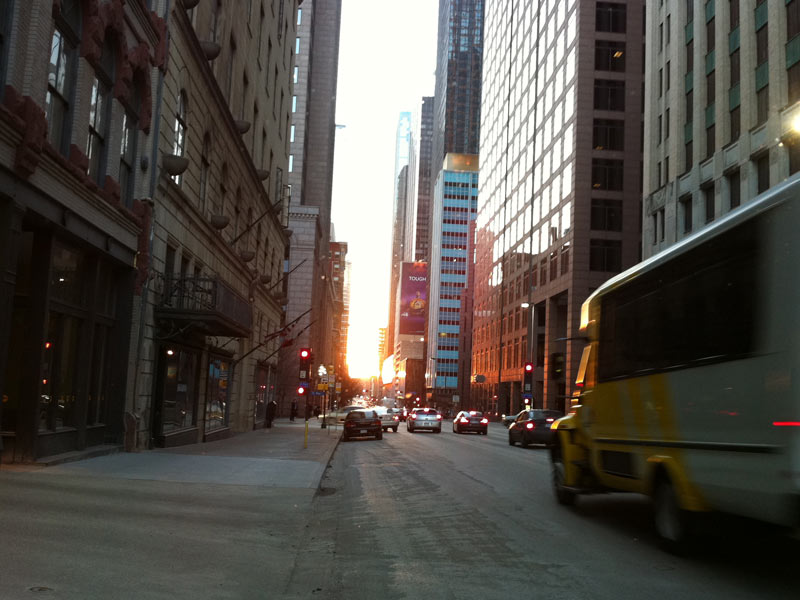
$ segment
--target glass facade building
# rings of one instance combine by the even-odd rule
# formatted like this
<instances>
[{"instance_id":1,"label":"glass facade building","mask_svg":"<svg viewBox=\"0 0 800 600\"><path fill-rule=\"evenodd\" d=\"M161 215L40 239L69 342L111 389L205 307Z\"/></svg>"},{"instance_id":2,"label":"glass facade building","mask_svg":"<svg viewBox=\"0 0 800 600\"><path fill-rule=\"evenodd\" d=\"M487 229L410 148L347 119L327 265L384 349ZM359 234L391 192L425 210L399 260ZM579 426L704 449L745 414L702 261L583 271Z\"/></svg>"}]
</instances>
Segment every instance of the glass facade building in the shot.
<instances>
[{"instance_id":1,"label":"glass facade building","mask_svg":"<svg viewBox=\"0 0 800 600\"><path fill-rule=\"evenodd\" d=\"M605 3L580 0L526 0L512 3L487 0L485 8L480 154L481 158L480 204L476 224L476 252L471 395L475 407L509 413L522 409L522 369L525 362L535 362L534 406L566 409L582 344L577 338L581 303L601 282L640 259L643 1Z\"/></svg>"},{"instance_id":2,"label":"glass facade building","mask_svg":"<svg viewBox=\"0 0 800 600\"><path fill-rule=\"evenodd\" d=\"M467 263L472 254L472 241L469 236L470 226L477 213L479 175L478 170L478 157L474 155L447 154L434 190L431 257L429 272L429 287L430 291L428 321L426 386L430 393L429 402L438 407L451 406L458 386L459 350L459 339L462 334L469 334L460 330L461 304L461 293L467 284Z\"/></svg>"}]
</instances>

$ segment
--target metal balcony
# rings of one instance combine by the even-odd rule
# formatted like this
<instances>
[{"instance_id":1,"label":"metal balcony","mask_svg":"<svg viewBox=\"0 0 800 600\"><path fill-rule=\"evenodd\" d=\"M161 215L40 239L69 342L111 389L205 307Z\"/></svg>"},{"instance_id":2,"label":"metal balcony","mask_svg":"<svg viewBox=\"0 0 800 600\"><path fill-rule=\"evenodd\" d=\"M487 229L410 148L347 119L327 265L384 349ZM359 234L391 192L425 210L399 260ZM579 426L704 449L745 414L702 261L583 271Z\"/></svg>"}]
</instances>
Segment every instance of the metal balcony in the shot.
<instances>
[{"instance_id":1,"label":"metal balcony","mask_svg":"<svg viewBox=\"0 0 800 600\"><path fill-rule=\"evenodd\" d=\"M250 303L219 277L166 277L162 274L157 274L155 284L157 299L155 310L156 319L164 321L169 320L179 327L194 326L207 335L217 336L248 337L252 331L252 311Z\"/></svg>"}]
</instances>

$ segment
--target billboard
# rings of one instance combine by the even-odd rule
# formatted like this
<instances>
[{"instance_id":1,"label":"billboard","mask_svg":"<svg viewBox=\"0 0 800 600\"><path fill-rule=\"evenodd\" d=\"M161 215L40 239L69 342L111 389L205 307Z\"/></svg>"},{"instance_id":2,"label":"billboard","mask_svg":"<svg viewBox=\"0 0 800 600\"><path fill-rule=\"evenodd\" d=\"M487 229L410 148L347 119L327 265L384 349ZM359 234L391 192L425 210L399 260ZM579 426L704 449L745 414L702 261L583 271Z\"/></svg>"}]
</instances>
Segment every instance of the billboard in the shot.
<instances>
[{"instance_id":1,"label":"billboard","mask_svg":"<svg viewBox=\"0 0 800 600\"><path fill-rule=\"evenodd\" d=\"M398 331L400 335L423 335L427 316L427 262L402 262L401 267L400 296L399 318Z\"/></svg>"}]
</instances>

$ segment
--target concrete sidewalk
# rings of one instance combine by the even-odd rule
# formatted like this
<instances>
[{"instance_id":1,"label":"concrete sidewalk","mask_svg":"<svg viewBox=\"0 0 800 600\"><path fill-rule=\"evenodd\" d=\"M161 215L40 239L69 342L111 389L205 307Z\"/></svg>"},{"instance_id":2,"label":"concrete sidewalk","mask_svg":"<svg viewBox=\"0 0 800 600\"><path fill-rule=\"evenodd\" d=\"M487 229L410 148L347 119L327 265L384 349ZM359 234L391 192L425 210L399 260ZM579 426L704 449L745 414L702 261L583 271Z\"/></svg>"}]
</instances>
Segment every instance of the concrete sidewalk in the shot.
<instances>
[{"instance_id":1,"label":"concrete sidewalk","mask_svg":"<svg viewBox=\"0 0 800 600\"><path fill-rule=\"evenodd\" d=\"M47 467L46 472L57 474L68 473L80 475L195 483L281 487L295 487L316 488L340 437L341 429L337 427L320 429L321 422L314 418L308 422L308 437L305 433L305 421L299 420L277 419L271 428L237 434L223 440L136 453L118 453Z\"/></svg>"},{"instance_id":2,"label":"concrete sidewalk","mask_svg":"<svg viewBox=\"0 0 800 600\"><path fill-rule=\"evenodd\" d=\"M0 599L30 598L33 591L60 599L127 598L146 599L269 598L285 588L300 551L315 494L340 437L341 428L321 429L317 419L310 420L306 444L304 422L279 419L271 429L256 430L211 443L137 453L107 455L50 467L3 465L0 469Z\"/></svg>"}]
</instances>

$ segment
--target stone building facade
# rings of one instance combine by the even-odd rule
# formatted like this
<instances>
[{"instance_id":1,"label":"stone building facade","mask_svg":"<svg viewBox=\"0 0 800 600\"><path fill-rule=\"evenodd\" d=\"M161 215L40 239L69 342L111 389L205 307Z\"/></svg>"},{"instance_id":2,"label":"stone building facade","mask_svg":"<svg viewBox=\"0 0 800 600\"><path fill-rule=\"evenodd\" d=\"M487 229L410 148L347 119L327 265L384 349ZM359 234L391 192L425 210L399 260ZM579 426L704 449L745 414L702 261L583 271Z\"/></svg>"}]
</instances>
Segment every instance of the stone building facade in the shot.
<instances>
[{"instance_id":1,"label":"stone building facade","mask_svg":"<svg viewBox=\"0 0 800 600\"><path fill-rule=\"evenodd\" d=\"M179 2L168 7L169 46L168 67L158 84L159 112L159 162L156 166L150 269L140 300L130 352L137 367L132 383L133 411L137 424L137 445L174 445L212 440L263 425L267 404L275 398L286 289L283 273L289 237L285 228L288 208L283 199L283 175L288 168L296 0L216 2Z\"/></svg>"},{"instance_id":2,"label":"stone building facade","mask_svg":"<svg viewBox=\"0 0 800 600\"><path fill-rule=\"evenodd\" d=\"M166 68L166 21L143 0L6 0L0 3L0 278L0 429L3 461L29 461L66 453L121 444L124 438L131 329L135 311L135 290L142 285L148 257L148 236L152 221L148 168L152 169L152 144L157 137L155 83Z\"/></svg>"}]
</instances>

